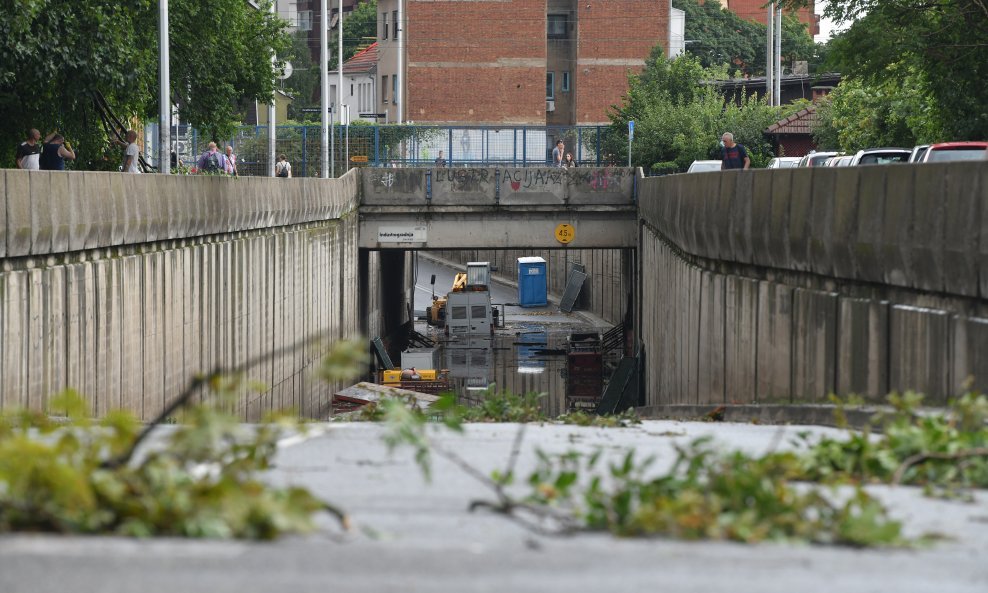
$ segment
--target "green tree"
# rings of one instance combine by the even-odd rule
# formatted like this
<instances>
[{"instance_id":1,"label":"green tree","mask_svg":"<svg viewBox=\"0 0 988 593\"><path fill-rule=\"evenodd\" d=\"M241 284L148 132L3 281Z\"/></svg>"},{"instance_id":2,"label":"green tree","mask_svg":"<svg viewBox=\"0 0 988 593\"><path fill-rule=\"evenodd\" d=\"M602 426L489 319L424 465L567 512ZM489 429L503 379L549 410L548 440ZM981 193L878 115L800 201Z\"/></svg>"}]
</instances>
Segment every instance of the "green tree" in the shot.
<instances>
[{"instance_id":1,"label":"green tree","mask_svg":"<svg viewBox=\"0 0 988 593\"><path fill-rule=\"evenodd\" d=\"M943 119L930 104L927 84L921 72L914 65L896 64L889 67L887 75L879 83L868 83L860 78L853 78L843 81L818 107L819 120L813 131L817 146L852 152L865 148L879 146L911 146L915 144L935 142L947 133L938 125Z\"/></svg>"},{"instance_id":2,"label":"green tree","mask_svg":"<svg viewBox=\"0 0 988 593\"><path fill-rule=\"evenodd\" d=\"M627 121L635 120L636 129L632 152L632 165L647 168L684 170L695 160L719 158L719 141L723 132L732 131L739 142L747 147L754 166L762 166L772 157L771 148L763 134L764 129L779 119L787 109L766 106L765 101L754 98L743 98L740 105L725 99L709 81L726 77L726 68L712 69L703 67L699 58L686 54L669 61L665 58L660 47L655 47L643 72L629 77L629 89L620 108L615 108L610 115L612 123L606 136L605 149L611 160L622 162L627 149Z\"/></svg>"},{"instance_id":3,"label":"green tree","mask_svg":"<svg viewBox=\"0 0 988 593\"><path fill-rule=\"evenodd\" d=\"M108 168L118 164L118 156L111 147L94 101L96 93L103 93L113 112L129 126L138 127L140 120L157 116L158 59L157 3L152 0L16 0L4 0L0 16L0 162L11 166L14 147L31 126L46 133L57 128L79 148L78 168ZM258 10L242 0L172 0L170 6L171 90L182 120L215 138L229 137L240 117L239 109L250 101L269 101L274 87L271 52L285 53L291 40L284 32L285 23L270 13L268 0Z\"/></svg>"},{"instance_id":4,"label":"green tree","mask_svg":"<svg viewBox=\"0 0 988 593\"><path fill-rule=\"evenodd\" d=\"M319 87L320 83L318 62L313 61L308 45L308 36L306 31L299 31L293 37L293 42L288 57L293 66L293 73L284 83L284 89L293 96L294 100L289 107L289 119L303 121L310 119L319 121L319 113L303 113L302 109L319 104Z\"/></svg>"},{"instance_id":5,"label":"green tree","mask_svg":"<svg viewBox=\"0 0 988 593\"><path fill-rule=\"evenodd\" d=\"M701 3L697 0L674 0L672 5L686 13L685 35L687 40L686 51L698 57L705 68L727 64L732 75L764 75L766 60L766 28L764 24L742 18L734 12L723 8L716 2ZM790 64L796 60L807 60L815 71L821 61L822 50L809 34L805 25L792 15L785 15L783 23L782 51L784 64Z\"/></svg>"},{"instance_id":6,"label":"green tree","mask_svg":"<svg viewBox=\"0 0 988 593\"><path fill-rule=\"evenodd\" d=\"M945 135L942 139L976 139L988 137L988 105L985 101L988 76L988 5L982 0L934 0L923 2L912 0L829 0L825 13L838 23L848 25L848 29L831 41L833 61L844 75L860 78L868 86L882 86L888 76L902 74L895 69L897 64L907 65L921 78L927 99L925 105L931 117L937 117L939 121L926 123L925 128L940 128ZM805 0L783 0L790 6L801 5Z\"/></svg>"},{"instance_id":7,"label":"green tree","mask_svg":"<svg viewBox=\"0 0 988 593\"><path fill-rule=\"evenodd\" d=\"M371 0L357 5L354 9L343 21L343 50L344 62L354 56L361 47L373 43L376 37L377 17L377 0ZM338 57L334 51L332 58L331 69L336 69L338 62Z\"/></svg>"}]
</instances>

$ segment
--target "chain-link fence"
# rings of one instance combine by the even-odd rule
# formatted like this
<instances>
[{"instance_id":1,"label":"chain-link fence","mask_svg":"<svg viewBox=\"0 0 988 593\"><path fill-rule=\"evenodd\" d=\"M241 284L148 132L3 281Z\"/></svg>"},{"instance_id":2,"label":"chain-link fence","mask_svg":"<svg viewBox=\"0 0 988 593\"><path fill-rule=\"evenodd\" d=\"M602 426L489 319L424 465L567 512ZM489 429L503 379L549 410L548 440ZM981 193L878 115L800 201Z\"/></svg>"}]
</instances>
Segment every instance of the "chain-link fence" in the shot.
<instances>
[{"instance_id":1,"label":"chain-link fence","mask_svg":"<svg viewBox=\"0 0 988 593\"><path fill-rule=\"evenodd\" d=\"M598 166L612 164L602 151L609 128L604 126L540 127L525 126L511 127L393 125L333 126L331 137L331 172L338 176L350 168L358 166L387 167L430 167L439 164L450 167L504 166L509 167L545 166L551 163L552 150L560 138L579 166ZM321 134L319 125L276 125L275 156L284 154L291 164L294 176L321 177ZM241 175L268 175L268 126L241 126L233 137L219 144L221 151L227 144L232 146L238 158L238 170ZM189 126L174 126L171 131L172 145L178 161L186 166L194 166L196 160L206 149L209 140ZM151 139L157 138L157 124L149 124L146 130L146 155L152 163L157 163L156 147ZM619 164L624 155L618 155L614 164Z\"/></svg>"}]
</instances>

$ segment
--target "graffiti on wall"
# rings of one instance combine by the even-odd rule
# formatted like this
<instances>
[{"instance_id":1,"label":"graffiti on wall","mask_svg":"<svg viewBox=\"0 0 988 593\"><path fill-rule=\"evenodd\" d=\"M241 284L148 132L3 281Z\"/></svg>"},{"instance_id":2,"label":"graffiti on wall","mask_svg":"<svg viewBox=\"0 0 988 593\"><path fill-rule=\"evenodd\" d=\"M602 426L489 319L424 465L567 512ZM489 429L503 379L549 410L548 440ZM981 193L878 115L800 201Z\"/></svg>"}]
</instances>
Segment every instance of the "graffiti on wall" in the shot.
<instances>
[{"instance_id":1,"label":"graffiti on wall","mask_svg":"<svg viewBox=\"0 0 988 593\"><path fill-rule=\"evenodd\" d=\"M552 186L563 184L565 169L536 169L526 168L524 169L504 169L500 171L502 190L507 186L514 191L537 190L545 190Z\"/></svg>"}]
</instances>

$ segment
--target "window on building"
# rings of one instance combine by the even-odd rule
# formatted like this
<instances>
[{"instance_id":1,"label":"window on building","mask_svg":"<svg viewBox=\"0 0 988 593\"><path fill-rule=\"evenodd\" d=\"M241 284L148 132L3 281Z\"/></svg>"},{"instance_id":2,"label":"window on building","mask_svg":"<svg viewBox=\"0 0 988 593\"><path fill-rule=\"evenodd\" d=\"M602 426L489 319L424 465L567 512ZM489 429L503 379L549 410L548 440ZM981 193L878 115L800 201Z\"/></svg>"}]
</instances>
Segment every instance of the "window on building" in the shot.
<instances>
[{"instance_id":1,"label":"window on building","mask_svg":"<svg viewBox=\"0 0 988 593\"><path fill-rule=\"evenodd\" d=\"M353 97L354 95L354 85L352 82L350 85L350 96Z\"/></svg>"},{"instance_id":2,"label":"window on building","mask_svg":"<svg viewBox=\"0 0 988 593\"><path fill-rule=\"evenodd\" d=\"M546 72L546 99L550 100L554 99L554 72Z\"/></svg>"},{"instance_id":3,"label":"window on building","mask_svg":"<svg viewBox=\"0 0 988 593\"><path fill-rule=\"evenodd\" d=\"M563 71L561 81L561 92L570 92L570 71Z\"/></svg>"},{"instance_id":4,"label":"window on building","mask_svg":"<svg viewBox=\"0 0 988 593\"><path fill-rule=\"evenodd\" d=\"M398 11L396 10L392 12L393 22L393 37L396 41L399 36L399 32Z\"/></svg>"},{"instance_id":5,"label":"window on building","mask_svg":"<svg viewBox=\"0 0 988 593\"><path fill-rule=\"evenodd\" d=\"M552 39L566 39L568 36L568 18L566 14L549 14L547 17L547 38Z\"/></svg>"},{"instance_id":6,"label":"window on building","mask_svg":"<svg viewBox=\"0 0 988 593\"><path fill-rule=\"evenodd\" d=\"M392 101L394 104L398 104L398 76L395 74L392 78Z\"/></svg>"},{"instance_id":7,"label":"window on building","mask_svg":"<svg viewBox=\"0 0 988 593\"><path fill-rule=\"evenodd\" d=\"M389 29L388 18L388 13L384 11L381 15L383 24L382 31L381 40L388 40Z\"/></svg>"},{"instance_id":8,"label":"window on building","mask_svg":"<svg viewBox=\"0 0 988 593\"><path fill-rule=\"evenodd\" d=\"M298 30L305 31L310 31L312 28L312 10L306 11L297 11L297 26Z\"/></svg>"},{"instance_id":9,"label":"window on building","mask_svg":"<svg viewBox=\"0 0 988 593\"><path fill-rule=\"evenodd\" d=\"M388 77L389 76L385 75L381 77L382 99L383 103L387 104L388 100Z\"/></svg>"}]
</instances>

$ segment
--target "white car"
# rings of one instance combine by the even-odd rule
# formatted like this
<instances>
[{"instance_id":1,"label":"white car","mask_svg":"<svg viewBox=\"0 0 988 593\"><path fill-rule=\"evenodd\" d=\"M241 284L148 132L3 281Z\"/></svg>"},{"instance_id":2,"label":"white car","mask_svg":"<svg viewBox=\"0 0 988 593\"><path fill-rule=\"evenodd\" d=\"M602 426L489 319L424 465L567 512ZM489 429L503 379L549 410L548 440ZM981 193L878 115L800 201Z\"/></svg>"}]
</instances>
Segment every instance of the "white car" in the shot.
<instances>
[{"instance_id":1,"label":"white car","mask_svg":"<svg viewBox=\"0 0 988 593\"><path fill-rule=\"evenodd\" d=\"M907 162L912 152L910 149L896 148L873 148L858 151L852 160L849 166L903 163Z\"/></svg>"},{"instance_id":2,"label":"white car","mask_svg":"<svg viewBox=\"0 0 988 593\"><path fill-rule=\"evenodd\" d=\"M777 157L770 160L766 168L770 169L793 168L797 167L802 157Z\"/></svg>"},{"instance_id":3,"label":"white car","mask_svg":"<svg viewBox=\"0 0 988 593\"><path fill-rule=\"evenodd\" d=\"M690 166L687 171L687 173L705 172L714 171L721 171L722 162L719 160L695 160Z\"/></svg>"}]
</instances>

